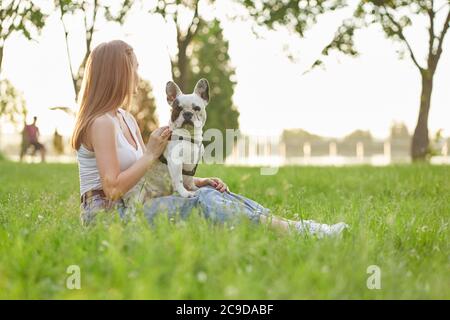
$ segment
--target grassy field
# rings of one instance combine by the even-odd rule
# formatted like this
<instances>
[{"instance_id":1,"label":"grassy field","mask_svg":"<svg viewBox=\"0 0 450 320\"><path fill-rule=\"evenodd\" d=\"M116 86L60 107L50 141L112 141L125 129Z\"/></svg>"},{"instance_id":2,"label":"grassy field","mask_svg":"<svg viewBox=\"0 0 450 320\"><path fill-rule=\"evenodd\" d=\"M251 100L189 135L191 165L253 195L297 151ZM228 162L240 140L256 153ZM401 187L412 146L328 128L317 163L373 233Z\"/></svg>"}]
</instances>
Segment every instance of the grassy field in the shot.
<instances>
[{"instance_id":1,"label":"grassy field","mask_svg":"<svg viewBox=\"0 0 450 320\"><path fill-rule=\"evenodd\" d=\"M0 298L67 298L208 299L257 298L288 299L323 298L327 299L356 298L372 299L389 298L450 298L450 247L449 236L450 200L450 167L415 166L322 168L308 167L284 167L276 176L261 176L258 169L202 166L198 175L221 177L228 182L232 190L257 200L277 214L294 219L296 215L329 223L343 220L351 225L351 232L342 240L319 240L296 235L283 235L260 226L244 223L231 227L214 226L194 215L189 221L175 224L160 220L156 228L149 227L142 216L139 221L125 225L116 219L109 218L91 228L82 228L79 218L79 197L77 167L73 165L24 165L0 161ZM67 268L71 265L79 265L81 272L81 290L66 289ZM381 271L381 290L368 290L366 283L369 265L378 265Z\"/></svg>"}]
</instances>

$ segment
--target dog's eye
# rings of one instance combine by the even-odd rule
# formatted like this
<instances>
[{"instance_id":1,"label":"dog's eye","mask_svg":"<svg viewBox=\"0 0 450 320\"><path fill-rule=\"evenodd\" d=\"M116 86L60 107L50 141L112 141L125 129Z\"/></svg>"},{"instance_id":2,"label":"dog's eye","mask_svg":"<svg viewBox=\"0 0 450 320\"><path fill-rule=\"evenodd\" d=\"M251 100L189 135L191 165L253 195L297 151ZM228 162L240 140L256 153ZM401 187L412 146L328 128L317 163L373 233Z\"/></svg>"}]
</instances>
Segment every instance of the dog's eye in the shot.
<instances>
[{"instance_id":1,"label":"dog's eye","mask_svg":"<svg viewBox=\"0 0 450 320\"><path fill-rule=\"evenodd\" d=\"M199 111L202 109L198 106L194 106L193 109L193 110L198 112Z\"/></svg>"}]
</instances>

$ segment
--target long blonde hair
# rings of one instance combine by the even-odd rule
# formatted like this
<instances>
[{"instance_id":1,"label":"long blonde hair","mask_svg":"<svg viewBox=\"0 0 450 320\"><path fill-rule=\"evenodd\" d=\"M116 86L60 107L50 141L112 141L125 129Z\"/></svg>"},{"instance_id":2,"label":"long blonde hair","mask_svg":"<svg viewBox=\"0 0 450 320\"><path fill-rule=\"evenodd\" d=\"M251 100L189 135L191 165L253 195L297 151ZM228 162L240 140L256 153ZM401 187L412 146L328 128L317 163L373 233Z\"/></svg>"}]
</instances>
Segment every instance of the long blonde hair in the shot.
<instances>
[{"instance_id":1,"label":"long blonde hair","mask_svg":"<svg viewBox=\"0 0 450 320\"><path fill-rule=\"evenodd\" d=\"M137 61L131 46L120 40L115 40L98 45L91 53L87 61L78 102L79 109L74 130L72 137L71 144L74 149L78 150L86 137L86 134L91 124L97 117L122 106L129 107L131 103L132 97L137 80L136 68Z\"/></svg>"}]
</instances>

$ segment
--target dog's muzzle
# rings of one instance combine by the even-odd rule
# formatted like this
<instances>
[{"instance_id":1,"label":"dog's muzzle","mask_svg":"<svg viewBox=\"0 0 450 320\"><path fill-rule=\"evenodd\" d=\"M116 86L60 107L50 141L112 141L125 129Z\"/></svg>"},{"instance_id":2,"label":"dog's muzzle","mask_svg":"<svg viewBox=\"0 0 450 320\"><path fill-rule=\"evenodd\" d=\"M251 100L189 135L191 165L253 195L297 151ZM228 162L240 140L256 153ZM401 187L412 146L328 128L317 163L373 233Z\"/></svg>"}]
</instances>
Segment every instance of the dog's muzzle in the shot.
<instances>
[{"instance_id":1,"label":"dog's muzzle","mask_svg":"<svg viewBox=\"0 0 450 320\"><path fill-rule=\"evenodd\" d=\"M192 126L193 128L194 124L192 120L184 120L182 124L182 127L188 126Z\"/></svg>"}]
</instances>

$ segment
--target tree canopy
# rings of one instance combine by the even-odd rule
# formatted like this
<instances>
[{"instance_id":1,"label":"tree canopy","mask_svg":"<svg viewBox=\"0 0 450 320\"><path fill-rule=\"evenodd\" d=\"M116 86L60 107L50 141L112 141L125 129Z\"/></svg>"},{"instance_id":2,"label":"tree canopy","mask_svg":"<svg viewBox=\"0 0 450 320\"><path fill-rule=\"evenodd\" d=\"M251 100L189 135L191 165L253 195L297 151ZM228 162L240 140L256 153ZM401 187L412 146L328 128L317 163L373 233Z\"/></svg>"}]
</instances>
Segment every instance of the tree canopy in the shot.
<instances>
[{"instance_id":1,"label":"tree canopy","mask_svg":"<svg viewBox=\"0 0 450 320\"><path fill-rule=\"evenodd\" d=\"M137 92L134 97L132 103L130 110L130 113L135 117L143 138L145 142L146 142L150 134L154 130L159 126L159 122L156 116L156 105L151 84L146 80L141 79L138 85Z\"/></svg>"},{"instance_id":2,"label":"tree canopy","mask_svg":"<svg viewBox=\"0 0 450 320\"><path fill-rule=\"evenodd\" d=\"M210 84L210 90L211 100L207 108L207 112L208 116L205 128L206 130L212 128L220 130L225 138L226 136L226 129L238 129L239 125L238 120L239 116L239 112L234 105L232 99L234 92L235 80L234 82L235 70L231 63L228 52L229 46L228 41L224 39L222 29L219 20L215 19L212 21L203 21L199 30L193 40L192 45L192 53L190 57L190 64L187 88L192 89L200 78L207 78ZM226 142L224 138L224 143L231 143L232 141ZM224 145L224 156L226 149Z\"/></svg>"},{"instance_id":3,"label":"tree canopy","mask_svg":"<svg viewBox=\"0 0 450 320\"><path fill-rule=\"evenodd\" d=\"M60 19L63 27L66 50L69 65L69 69L75 94L77 96L80 89L86 63L89 56L92 50L92 40L95 33L98 21L100 16L103 15L107 20L116 22L123 24L125 20L126 16L134 1L130 0L119 0L119 8L116 12L111 9L110 3L100 0L54 0L56 10L58 10ZM70 32L65 21L68 16L73 16L77 14L80 14L85 35L85 40L84 44L85 50L82 61L76 69L73 68L73 64L70 45L69 44L69 36Z\"/></svg>"},{"instance_id":4,"label":"tree canopy","mask_svg":"<svg viewBox=\"0 0 450 320\"><path fill-rule=\"evenodd\" d=\"M401 44L402 52L407 52L413 63L419 71L422 83L419 114L411 145L411 155L414 160L422 160L426 159L429 149L428 119L431 102L434 76L443 51L443 46L450 23L450 1L444 0L361 0L357 4L352 16L344 20L337 30L332 40L322 51L322 55L328 55L333 51L338 51L348 55L355 56L359 54L354 42L356 30L373 25L379 25L387 38ZM286 27L297 32L302 37L305 31L317 21L317 17L327 12L351 6L350 1L340 0L293 0L287 1L265 0L244 0L244 5L250 10L250 14L258 24L266 26L270 29L274 29L280 26ZM406 29L419 21L418 17L425 17L428 22L428 29L427 52L425 58L419 58L416 49L406 35ZM318 58L314 63L312 67L323 64L322 59Z\"/></svg>"},{"instance_id":5,"label":"tree canopy","mask_svg":"<svg viewBox=\"0 0 450 320\"><path fill-rule=\"evenodd\" d=\"M34 39L36 34L44 27L46 16L42 11L40 7L33 3L33 1L25 0L2 0L0 3L0 73L1 71L5 42L14 32L18 32L25 36L29 40Z\"/></svg>"},{"instance_id":6,"label":"tree canopy","mask_svg":"<svg viewBox=\"0 0 450 320\"><path fill-rule=\"evenodd\" d=\"M26 116L27 112L26 104L23 96L21 92L14 87L9 80L5 79L0 81L0 119L3 117L9 120L10 122L15 123L19 122L19 119L24 121Z\"/></svg>"}]
</instances>

